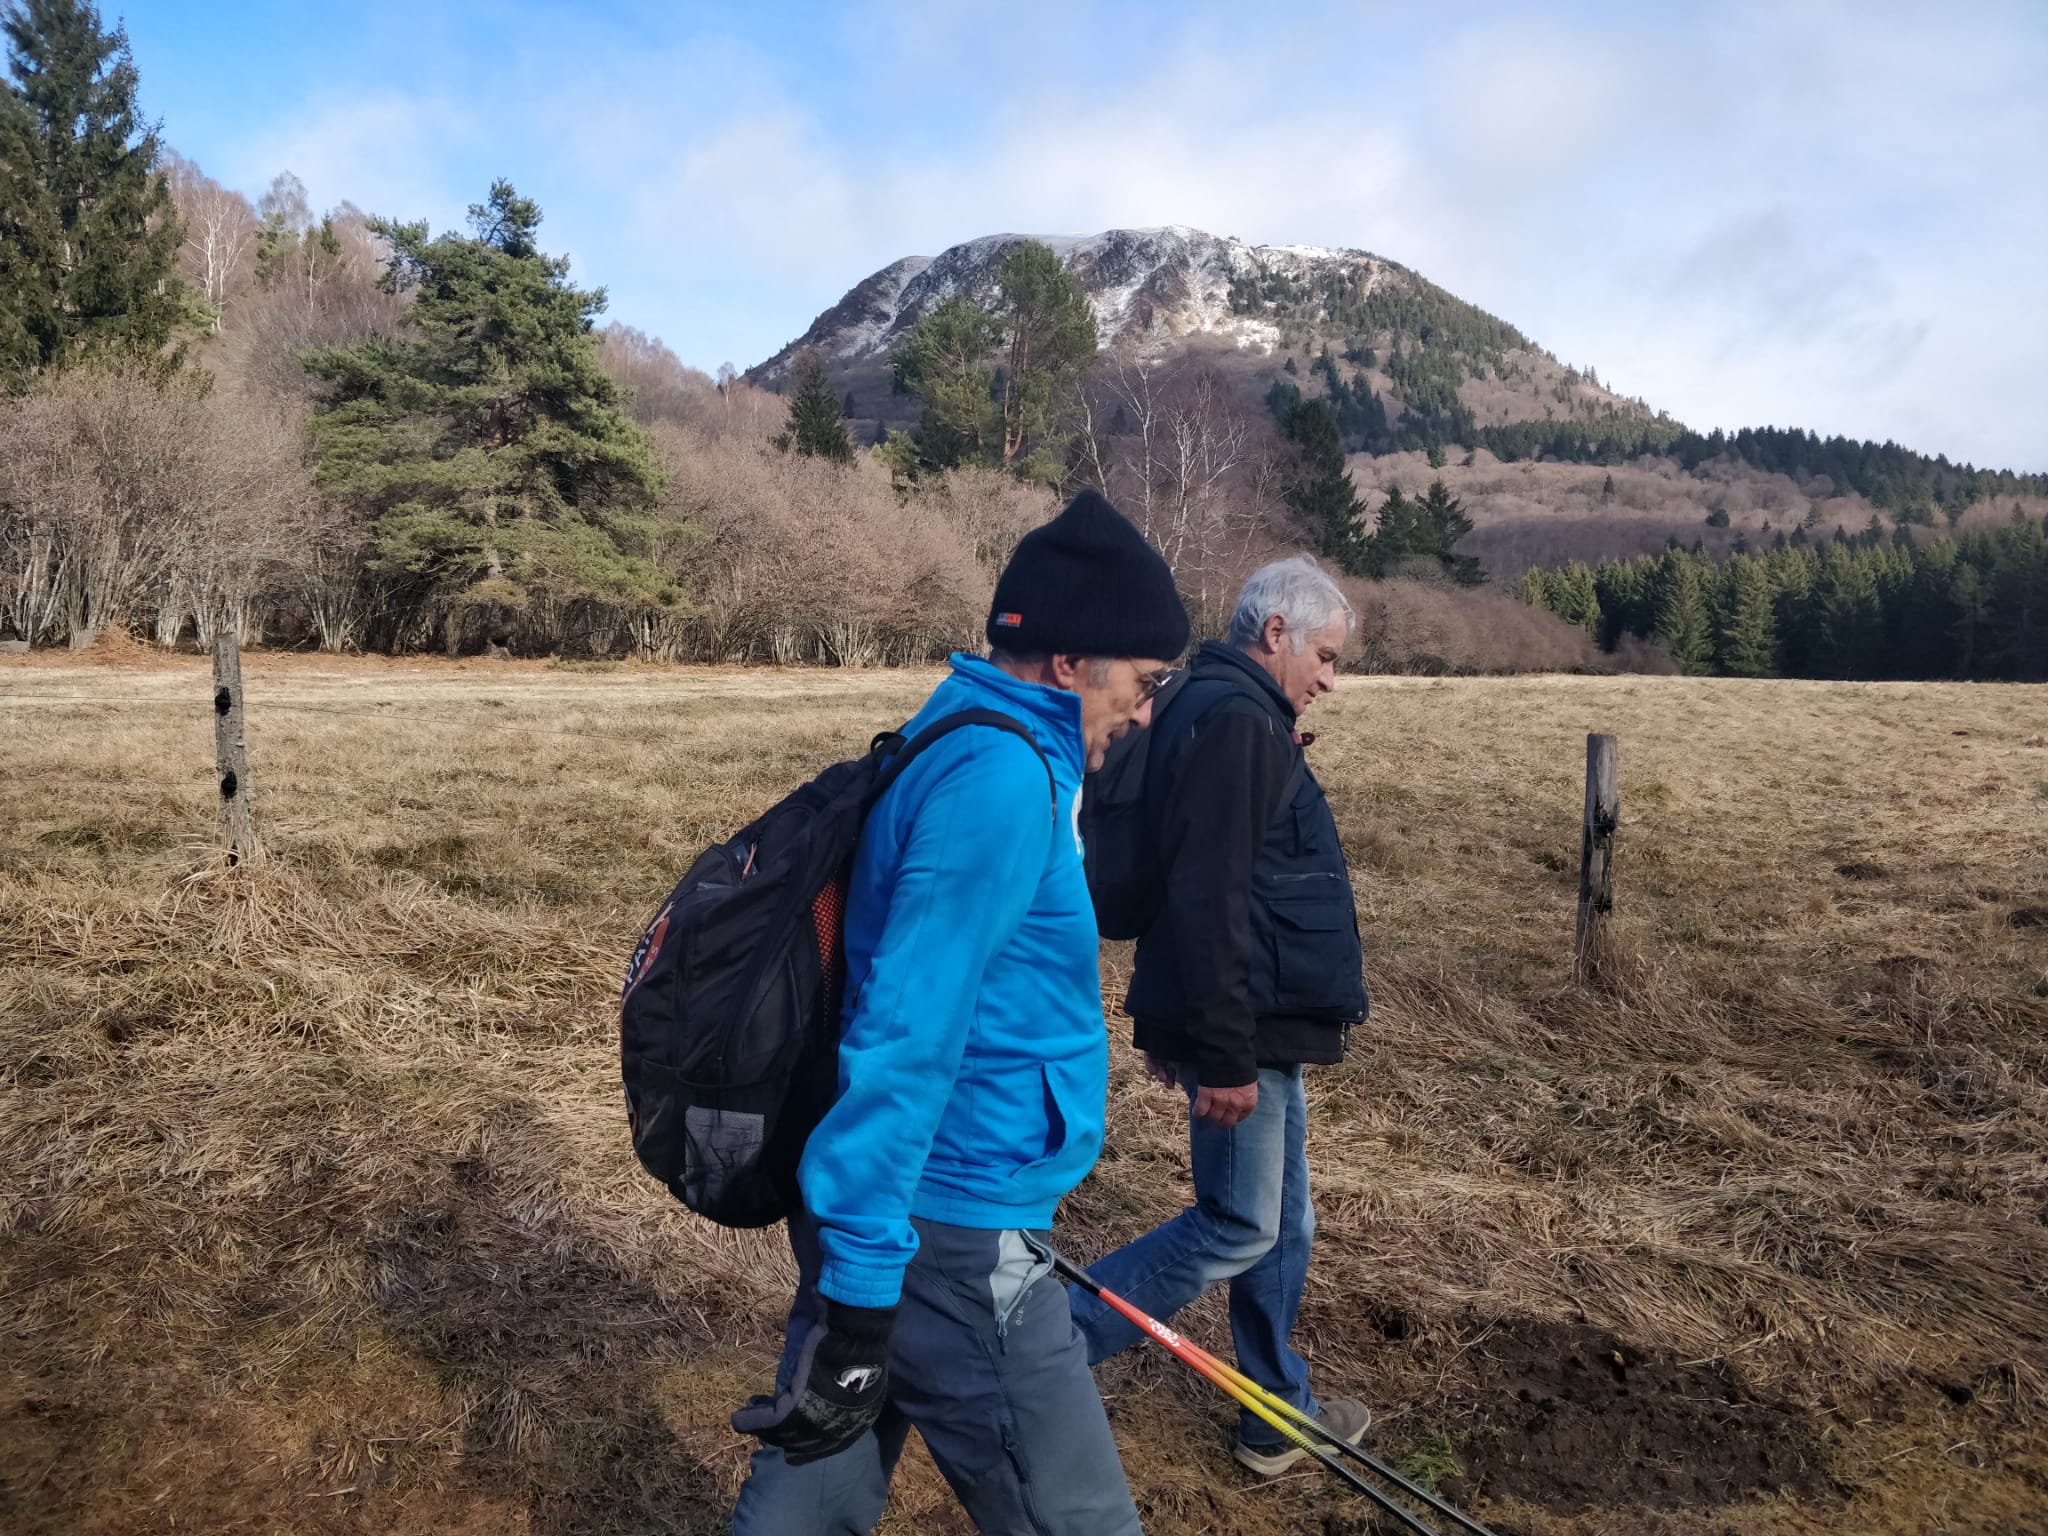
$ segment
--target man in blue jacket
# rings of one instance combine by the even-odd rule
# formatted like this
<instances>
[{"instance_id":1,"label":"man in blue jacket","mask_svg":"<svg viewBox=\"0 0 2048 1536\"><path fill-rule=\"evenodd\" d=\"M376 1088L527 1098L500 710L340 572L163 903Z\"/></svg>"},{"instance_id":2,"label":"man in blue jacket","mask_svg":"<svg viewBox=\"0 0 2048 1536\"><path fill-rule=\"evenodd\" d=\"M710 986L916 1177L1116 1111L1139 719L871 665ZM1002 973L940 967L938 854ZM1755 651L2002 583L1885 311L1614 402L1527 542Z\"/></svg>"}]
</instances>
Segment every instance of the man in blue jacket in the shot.
<instances>
[{"instance_id":1,"label":"man in blue jacket","mask_svg":"<svg viewBox=\"0 0 2048 1536\"><path fill-rule=\"evenodd\" d=\"M992 728L957 730L913 762L873 809L856 856L846 922L848 981L837 1100L810 1138L798 1173L805 1207L789 1224L800 1276L774 1395L754 1398L732 1422L762 1440L734 1515L735 1536L852 1536L872 1530L909 1428L914 1426L980 1531L1008 1536L1134 1536L1140 1529L1083 1345L1047 1257L1055 1207L1095 1163L1103 1142L1108 1050L1098 971L1098 939L1077 830L1079 784L1119 734L1148 723L1150 696L1188 640L1188 622L1164 561L1102 496L1083 492L1055 520L1025 536L994 590L987 660L963 655L905 732L967 707L999 710L1026 725L1039 746Z\"/></svg>"}]
</instances>

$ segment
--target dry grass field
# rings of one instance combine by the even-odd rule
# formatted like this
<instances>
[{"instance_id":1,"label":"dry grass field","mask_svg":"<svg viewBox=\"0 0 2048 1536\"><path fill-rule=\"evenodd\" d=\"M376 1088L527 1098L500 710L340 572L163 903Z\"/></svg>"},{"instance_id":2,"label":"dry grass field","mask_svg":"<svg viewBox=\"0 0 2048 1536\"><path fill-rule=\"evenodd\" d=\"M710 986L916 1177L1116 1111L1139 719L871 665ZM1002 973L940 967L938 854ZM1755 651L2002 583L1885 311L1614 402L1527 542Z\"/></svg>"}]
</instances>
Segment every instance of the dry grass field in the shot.
<instances>
[{"instance_id":1,"label":"dry grass field","mask_svg":"<svg viewBox=\"0 0 2048 1536\"><path fill-rule=\"evenodd\" d=\"M612 996L639 922L697 848L916 705L933 675L609 669L250 657L250 738L267 863L231 875L212 868L209 683L198 659L13 659L0 667L0 1521L7 1533L720 1531L747 1452L723 1418L769 1372L791 1273L777 1234L726 1234L685 1215L631 1161L616 1075ZM1375 1012L1346 1065L1311 1078L1320 1244L1302 1329L1321 1384L1375 1405L1380 1453L1433 1480L1508 1536L2048 1532L2048 692L2009 687L1542 678L1348 681L1310 720L1359 888ZM1150 1532L1375 1531L1364 1502L1311 1470L1262 1486L1227 1460L1225 1409L1170 1361L1130 1355L1099 1374ZM1184 1113L1118 1041L1108 1156L1062 1214L1066 1250L1088 1257L1177 1209L1185 1189ZM1568 984L1585 731L1619 734L1623 801L1616 951L1596 986ZM915 1450L899 1480L889 1531L959 1530L944 1484ZM1189 1331L1227 1350L1220 1310L1205 1303Z\"/></svg>"}]
</instances>

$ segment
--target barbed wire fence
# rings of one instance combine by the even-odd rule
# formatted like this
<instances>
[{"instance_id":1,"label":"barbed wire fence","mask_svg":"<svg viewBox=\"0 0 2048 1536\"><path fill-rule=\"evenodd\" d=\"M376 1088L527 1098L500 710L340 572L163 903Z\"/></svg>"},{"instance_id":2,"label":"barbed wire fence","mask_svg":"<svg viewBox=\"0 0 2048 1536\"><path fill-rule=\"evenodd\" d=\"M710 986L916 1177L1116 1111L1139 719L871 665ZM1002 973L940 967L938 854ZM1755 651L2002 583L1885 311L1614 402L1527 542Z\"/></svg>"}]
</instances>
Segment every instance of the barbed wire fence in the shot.
<instances>
[{"instance_id":1,"label":"barbed wire fence","mask_svg":"<svg viewBox=\"0 0 2048 1536\"><path fill-rule=\"evenodd\" d=\"M239 648L232 625L222 625L213 652L212 685L206 708L214 726L214 758L211 778L201 777L197 763L189 777L163 778L50 776L31 772L6 774L3 781L17 788L83 790L95 793L212 793L216 802L214 839L228 868L261 863L267 854L258 826L259 787L249 763L248 706L242 685ZM530 738L558 738L637 747L650 746L646 737L422 712L381 702L374 707L263 697L256 713L339 717L467 731L483 731ZM78 706L148 708L193 712L196 701L156 694L31 693L0 694L0 707ZM564 903L589 904L594 898L589 890L495 873L432 875L420 876L442 886L501 893L525 893ZM294 775L264 782L264 791L332 792L335 779ZM614 899L612 905L623 911L632 904Z\"/></svg>"},{"instance_id":2,"label":"barbed wire fence","mask_svg":"<svg viewBox=\"0 0 2048 1536\"><path fill-rule=\"evenodd\" d=\"M1614 858L1620 815L1614 736L1588 735L1580 887L1572 949L1572 975L1575 982L1591 980L1605 951L1605 932L1615 903ZM233 624L221 624L215 642L211 707L215 725L214 787L218 795L217 824L222 856L229 867L260 861L264 855L255 820L255 788L250 776L238 643ZM644 737L417 713L380 703L376 708L265 698L261 711L343 717L648 747ZM454 880L494 892L526 892L557 901L588 903L590 892L494 874L437 878L444 889ZM189 707L182 701L155 695L120 697L92 694L32 694L12 698L0 693L0 704L15 703ZM50 779L22 780L43 787L89 788L96 790L194 790L199 780Z\"/></svg>"}]
</instances>

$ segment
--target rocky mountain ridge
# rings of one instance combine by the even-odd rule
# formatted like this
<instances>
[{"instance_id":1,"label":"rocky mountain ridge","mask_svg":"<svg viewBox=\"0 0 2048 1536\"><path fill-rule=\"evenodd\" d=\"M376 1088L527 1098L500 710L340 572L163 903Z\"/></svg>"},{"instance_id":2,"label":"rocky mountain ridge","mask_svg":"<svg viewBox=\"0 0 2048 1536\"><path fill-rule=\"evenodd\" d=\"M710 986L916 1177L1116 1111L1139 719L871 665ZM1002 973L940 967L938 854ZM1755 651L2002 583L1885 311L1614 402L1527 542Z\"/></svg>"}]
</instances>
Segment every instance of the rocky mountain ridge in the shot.
<instances>
[{"instance_id":1,"label":"rocky mountain ridge","mask_svg":"<svg viewBox=\"0 0 2048 1536\"><path fill-rule=\"evenodd\" d=\"M1047 245L1082 280L1095 310L1102 342L1151 344L1192 335L1218 335L1270 353L1280 342L1279 326L1233 301L1233 294L1275 274L1301 281L1317 268L1348 268L1369 288L1401 269L1367 252L1307 246L1257 246L1180 225L1145 229L1114 229L1090 236L995 234L960 243L933 257L905 256L860 282L790 345L752 371L755 376L773 380L794 353L814 348L831 359L852 362L889 351L931 306L960 292L980 302L994 298L994 271L1007 250L1028 239Z\"/></svg>"},{"instance_id":2,"label":"rocky mountain ridge","mask_svg":"<svg viewBox=\"0 0 2048 1536\"><path fill-rule=\"evenodd\" d=\"M1327 348L1353 383L1384 396L1397 416L1479 426L1612 412L1648 415L1641 403L1623 400L1543 351L1512 326L1449 293L1410 269L1364 249L1258 244L1178 225L1113 229L1091 235L990 234L952 246L935 257L905 256L860 281L790 344L748 372L752 382L780 388L795 355L814 350L825 359L829 374L859 402L861 415L887 421L904 417L908 403L887 398L888 355L924 314L952 294L992 304L996 269L1007 251L1026 239L1046 244L1081 282L1096 315L1101 345L1155 355L1199 347L1256 393L1289 375L1305 380L1306 366Z\"/></svg>"}]
</instances>

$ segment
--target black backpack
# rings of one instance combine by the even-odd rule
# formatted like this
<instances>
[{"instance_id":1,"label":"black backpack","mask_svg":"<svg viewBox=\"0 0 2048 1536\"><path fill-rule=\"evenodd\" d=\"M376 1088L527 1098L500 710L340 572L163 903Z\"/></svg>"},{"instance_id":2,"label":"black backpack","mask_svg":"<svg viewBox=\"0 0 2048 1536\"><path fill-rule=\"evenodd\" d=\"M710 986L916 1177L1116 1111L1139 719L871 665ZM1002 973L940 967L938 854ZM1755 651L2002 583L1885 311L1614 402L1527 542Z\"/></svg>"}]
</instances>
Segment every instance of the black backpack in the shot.
<instances>
[{"instance_id":1,"label":"black backpack","mask_svg":"<svg viewBox=\"0 0 2048 1536\"><path fill-rule=\"evenodd\" d=\"M1151 927L1164 898L1147 801L1153 741L1161 731L1168 708L1185 687L1191 672L1182 668L1153 694L1151 726L1128 732L1110 745L1102 765L1087 776L1083 789L1081 823L1086 873L1100 934L1111 939L1137 939Z\"/></svg>"},{"instance_id":2,"label":"black backpack","mask_svg":"<svg viewBox=\"0 0 2048 1536\"><path fill-rule=\"evenodd\" d=\"M728 841L709 848L696 860L649 924L628 967L620 1008L622 1075L635 1150L644 1167L690 1209L728 1227L763 1227L785 1216L798 1205L796 1171L806 1139L836 1097L838 1026L845 971L842 923L853 857L867 814L881 795L923 750L958 728L985 725L1020 736L1045 758L1026 726L992 709L967 709L937 720L908 742L896 731L877 736L865 756L835 765L787 797Z\"/></svg>"},{"instance_id":3,"label":"black backpack","mask_svg":"<svg viewBox=\"0 0 2048 1536\"><path fill-rule=\"evenodd\" d=\"M1130 731L1110 745L1102 766L1086 776L1081 817L1086 873L1100 933L1110 939L1142 938L1156 921L1164 904L1165 884L1156 843L1155 818L1150 801L1162 788L1155 767L1170 750L1169 736L1187 734L1209 708L1235 708L1230 684L1210 681L1176 713L1172 708L1191 680L1191 669L1182 669L1154 694L1152 722L1146 729ZM1306 765L1298 759L1281 804L1291 803Z\"/></svg>"}]
</instances>

